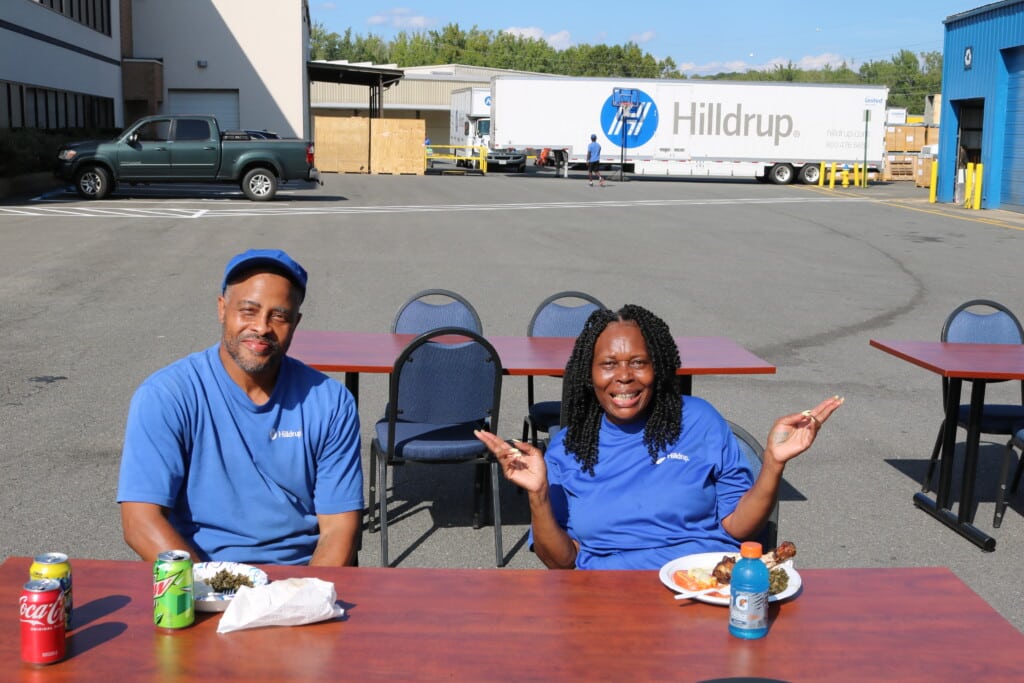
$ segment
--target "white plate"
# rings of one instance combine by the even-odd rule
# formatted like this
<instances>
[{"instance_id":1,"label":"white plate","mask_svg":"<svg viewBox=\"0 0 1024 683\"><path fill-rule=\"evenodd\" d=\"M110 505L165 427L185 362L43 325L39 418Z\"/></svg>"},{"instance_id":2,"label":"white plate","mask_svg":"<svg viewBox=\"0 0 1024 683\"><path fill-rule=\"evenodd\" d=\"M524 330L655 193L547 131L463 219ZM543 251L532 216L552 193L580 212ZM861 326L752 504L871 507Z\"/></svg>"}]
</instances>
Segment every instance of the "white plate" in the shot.
<instances>
[{"instance_id":1,"label":"white plate","mask_svg":"<svg viewBox=\"0 0 1024 683\"><path fill-rule=\"evenodd\" d=\"M214 593L205 580L211 579L219 572L223 570L249 577L254 587L267 584L268 578L265 572L250 565L239 563L223 561L195 563L193 570L193 590L196 611L207 612L220 612L225 610L233 597L234 593Z\"/></svg>"},{"instance_id":2,"label":"white plate","mask_svg":"<svg viewBox=\"0 0 1024 683\"><path fill-rule=\"evenodd\" d=\"M659 571L659 577L664 585L677 592L689 592L685 588L675 583L673 576L676 571L698 568L704 568L710 573L713 569L724 556L732 555L738 558L740 554L719 551L689 555L668 562ZM793 596L800 590L802 583L799 573L788 562L779 566L786 571L789 577L789 582L787 588L778 594L769 596L769 602L774 602L786 599ZM693 599L707 603L725 606L729 606L729 597L716 595L700 595ZM728 587L723 587L722 592L728 594Z\"/></svg>"}]
</instances>

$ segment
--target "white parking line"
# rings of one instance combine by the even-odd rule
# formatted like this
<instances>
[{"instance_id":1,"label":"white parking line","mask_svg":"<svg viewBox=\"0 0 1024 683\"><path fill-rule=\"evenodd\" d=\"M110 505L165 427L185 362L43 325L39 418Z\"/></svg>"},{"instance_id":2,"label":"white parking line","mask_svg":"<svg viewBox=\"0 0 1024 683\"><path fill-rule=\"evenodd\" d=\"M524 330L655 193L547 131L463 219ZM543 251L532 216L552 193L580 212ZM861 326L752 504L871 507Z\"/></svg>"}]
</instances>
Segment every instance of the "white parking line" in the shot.
<instances>
[{"instance_id":1,"label":"white parking line","mask_svg":"<svg viewBox=\"0 0 1024 683\"><path fill-rule=\"evenodd\" d=\"M130 207L113 204L98 206L66 203L62 206L37 203L31 206L0 206L0 215L60 217L103 217L162 218L171 217L196 219L211 218L240 218L260 216L368 215L377 214L458 212L488 212L518 210L598 209L646 206L693 206L826 203L844 201L866 201L859 198L803 196L799 197L708 199L619 200L566 202L373 206L356 207L343 205L310 207L290 204L258 205L230 208L211 204L201 209L190 209L166 206L170 201L154 201L152 207L141 207L137 201Z\"/></svg>"}]
</instances>

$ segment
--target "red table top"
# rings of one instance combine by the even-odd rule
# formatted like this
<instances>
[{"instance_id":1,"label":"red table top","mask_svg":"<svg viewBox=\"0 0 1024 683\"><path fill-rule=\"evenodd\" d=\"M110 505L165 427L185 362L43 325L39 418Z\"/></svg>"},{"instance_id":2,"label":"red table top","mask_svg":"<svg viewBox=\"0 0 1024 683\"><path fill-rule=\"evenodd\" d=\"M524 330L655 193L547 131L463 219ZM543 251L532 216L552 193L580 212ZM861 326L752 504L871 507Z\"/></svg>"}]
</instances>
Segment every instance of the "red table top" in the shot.
<instances>
[{"instance_id":1,"label":"red table top","mask_svg":"<svg viewBox=\"0 0 1024 683\"><path fill-rule=\"evenodd\" d=\"M897 357L947 378L974 379L994 379L1005 380L1024 379L1024 344L989 344L955 343L932 341L895 341L870 339L870 345Z\"/></svg>"},{"instance_id":2,"label":"red table top","mask_svg":"<svg viewBox=\"0 0 1024 683\"><path fill-rule=\"evenodd\" d=\"M765 639L744 642L727 634L727 608L674 599L655 571L590 571L265 567L272 580L311 575L334 583L346 616L339 620L297 627L271 627L217 635L218 614L200 614L194 627L169 633L152 625L152 571L149 563L72 559L75 607L66 660L45 668L21 663L16 605L31 559L13 556L0 567L0 668L4 681L257 681L381 680L464 681L616 681L695 680L748 676L797 681L919 681L1020 680L1024 636L946 568L800 569L804 587L795 598L771 606L771 628Z\"/></svg>"},{"instance_id":3,"label":"red table top","mask_svg":"<svg viewBox=\"0 0 1024 683\"><path fill-rule=\"evenodd\" d=\"M398 355L415 336L383 333L320 331L298 329L289 350L289 355L321 371L331 372L390 373ZM775 374L776 368L726 337L676 337L682 364L679 375L727 374ZM487 336L488 340L495 348L508 375L562 375L572 349L574 337Z\"/></svg>"}]
</instances>

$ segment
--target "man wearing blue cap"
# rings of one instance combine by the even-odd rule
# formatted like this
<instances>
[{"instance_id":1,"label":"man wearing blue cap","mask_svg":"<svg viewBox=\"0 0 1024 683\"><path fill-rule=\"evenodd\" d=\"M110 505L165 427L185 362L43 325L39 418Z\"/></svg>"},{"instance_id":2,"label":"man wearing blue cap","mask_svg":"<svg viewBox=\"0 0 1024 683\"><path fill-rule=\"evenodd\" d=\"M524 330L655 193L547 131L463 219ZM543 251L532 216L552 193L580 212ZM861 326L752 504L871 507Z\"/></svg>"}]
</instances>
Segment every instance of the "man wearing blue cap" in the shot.
<instances>
[{"instance_id":1,"label":"man wearing blue cap","mask_svg":"<svg viewBox=\"0 0 1024 683\"><path fill-rule=\"evenodd\" d=\"M600 173L600 165L601 145L597 142L597 138L596 134L591 134L590 138L591 142L587 146L587 158L588 180L589 185L593 187L593 181L595 176L599 179L599 183L602 188L605 184L605 180Z\"/></svg>"},{"instance_id":2,"label":"man wearing blue cap","mask_svg":"<svg viewBox=\"0 0 1024 683\"><path fill-rule=\"evenodd\" d=\"M144 380L130 403L121 464L118 492L125 541L145 560L153 561L161 551L187 549L196 561L220 560L272 564L346 565L355 563L363 507L360 428L354 397L342 385L285 354L301 317L308 273L284 251L250 250L234 257L227 265L217 306L223 334L220 343L177 361Z\"/></svg>"}]
</instances>

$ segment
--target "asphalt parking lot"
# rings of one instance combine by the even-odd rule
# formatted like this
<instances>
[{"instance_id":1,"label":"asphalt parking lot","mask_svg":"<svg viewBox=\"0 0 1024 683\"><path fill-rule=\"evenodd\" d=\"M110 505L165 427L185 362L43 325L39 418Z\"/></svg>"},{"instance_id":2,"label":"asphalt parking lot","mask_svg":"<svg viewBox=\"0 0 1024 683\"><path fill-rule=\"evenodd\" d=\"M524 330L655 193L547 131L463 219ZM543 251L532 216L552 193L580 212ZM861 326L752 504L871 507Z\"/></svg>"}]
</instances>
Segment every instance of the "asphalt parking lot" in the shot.
<instances>
[{"instance_id":1,"label":"asphalt parking lot","mask_svg":"<svg viewBox=\"0 0 1024 683\"><path fill-rule=\"evenodd\" d=\"M927 191L901 183L843 190L734 181L623 179L612 171L607 187L588 187L583 172L564 179L531 167L526 174L377 176L327 174L324 186L285 187L274 203L248 203L233 186L123 188L106 202L86 202L61 189L0 201L3 255L0 339L7 359L0 369L1 558L60 549L74 557L133 558L121 538L115 490L125 412L133 389L156 368L217 341L216 294L225 261L249 247L284 247L311 272L303 328L386 331L397 308L411 293L434 286L458 291L475 303L487 334L523 334L534 307L552 292L586 290L612 307L639 302L664 317L677 335L728 336L777 367L776 375L696 377L693 390L762 440L776 416L810 407L829 394L847 397L813 449L787 467L780 514L780 537L797 543L797 567L947 566L1022 631L1024 590L1017 567L1024 558L1024 489L1012 501L1000 529L991 526L1002 447L1000 438L983 437L978 477L976 525L998 539L996 552L984 552L912 506L942 416L939 377L869 347L869 339L937 339L944 318L957 304L976 297L998 300L1024 316L1019 278L1024 222L1018 214L928 204ZM395 566L493 567L492 529L471 529L470 468L405 467L394 472L390 490L390 558ZM541 566L524 544L528 518L525 499L505 483L501 491L505 554L512 569ZM384 376L363 376L360 400L366 465L371 430L386 401ZM499 432L518 436L526 403L524 379L505 379ZM379 561L379 535L366 532L360 562L371 566ZM1021 388L1004 383L990 388L989 401L1019 401ZM545 382L540 393L554 399L558 384Z\"/></svg>"}]
</instances>

